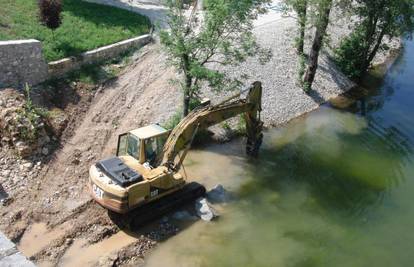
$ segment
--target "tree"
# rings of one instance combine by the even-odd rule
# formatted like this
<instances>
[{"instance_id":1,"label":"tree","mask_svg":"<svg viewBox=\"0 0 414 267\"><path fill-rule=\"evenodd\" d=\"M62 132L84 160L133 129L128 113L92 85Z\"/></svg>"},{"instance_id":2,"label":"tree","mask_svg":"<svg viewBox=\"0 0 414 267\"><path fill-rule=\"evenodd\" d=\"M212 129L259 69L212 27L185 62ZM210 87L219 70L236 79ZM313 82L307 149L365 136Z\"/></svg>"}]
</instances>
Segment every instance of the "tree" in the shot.
<instances>
[{"instance_id":1,"label":"tree","mask_svg":"<svg viewBox=\"0 0 414 267\"><path fill-rule=\"evenodd\" d=\"M60 26L62 22L61 18L62 4L61 0L39 0L38 2L40 14L39 15L39 19L41 23L53 31L52 32Z\"/></svg>"},{"instance_id":2,"label":"tree","mask_svg":"<svg viewBox=\"0 0 414 267\"><path fill-rule=\"evenodd\" d=\"M307 20L307 12L309 1L310 0L284 0L284 4L287 6L286 11L289 11L289 9L293 9L297 16L297 20L299 28L299 32L297 37L296 40L296 48L299 55L304 55L304 43L305 35Z\"/></svg>"},{"instance_id":3,"label":"tree","mask_svg":"<svg viewBox=\"0 0 414 267\"><path fill-rule=\"evenodd\" d=\"M303 80L303 85L306 92L310 90L314 81L314 80L318 66L318 61L320 52L329 22L330 13L332 8L333 0L316 0L316 28L313 40L307 67Z\"/></svg>"},{"instance_id":4,"label":"tree","mask_svg":"<svg viewBox=\"0 0 414 267\"><path fill-rule=\"evenodd\" d=\"M297 16L297 21L299 28L298 35L295 40L295 44L297 52L299 56L298 69L298 81L301 85L306 65L306 59L304 51L304 46L306 29L308 18L307 19L308 13L309 0L284 0L283 2L282 9L285 13L289 12L293 10Z\"/></svg>"},{"instance_id":5,"label":"tree","mask_svg":"<svg viewBox=\"0 0 414 267\"><path fill-rule=\"evenodd\" d=\"M213 90L230 90L238 87L242 83L238 79L227 76L224 72L217 70L217 66L236 65L244 61L248 57L256 54L262 51L257 44L252 32L253 26L252 22L258 13L263 12L263 6L268 0L204 0L202 16L195 11L195 5L190 15L186 15L182 8L183 0L167 0L167 5L169 9L168 18L169 29L161 31L160 36L161 42L165 47L169 57L169 61L173 64L182 76L179 83L183 91L183 117L189 113L191 103L197 100L203 84L208 84ZM216 67L212 68L213 63Z\"/></svg>"},{"instance_id":6,"label":"tree","mask_svg":"<svg viewBox=\"0 0 414 267\"><path fill-rule=\"evenodd\" d=\"M395 38L406 34L410 34L414 29L414 0L356 0L356 2L352 7L352 12L360 18L354 30L348 37L343 40L340 46L336 51L336 60L343 71L349 76L354 79L359 79L365 74L376 55L382 49L388 49L384 42L384 37Z\"/></svg>"}]
</instances>

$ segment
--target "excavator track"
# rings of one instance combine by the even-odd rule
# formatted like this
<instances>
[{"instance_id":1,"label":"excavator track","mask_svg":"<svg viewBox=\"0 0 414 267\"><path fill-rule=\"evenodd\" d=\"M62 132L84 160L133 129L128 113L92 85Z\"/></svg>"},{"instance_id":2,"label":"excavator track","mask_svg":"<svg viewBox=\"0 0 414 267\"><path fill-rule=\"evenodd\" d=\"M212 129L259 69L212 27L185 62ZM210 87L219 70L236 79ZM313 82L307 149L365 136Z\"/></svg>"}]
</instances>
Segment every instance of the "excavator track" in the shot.
<instances>
[{"instance_id":1,"label":"excavator track","mask_svg":"<svg viewBox=\"0 0 414 267\"><path fill-rule=\"evenodd\" d=\"M192 182L187 184L181 189L164 197L163 197L156 201L146 204L131 211L126 214L119 214L108 210L108 215L115 224L122 229L134 230L143 225L151 222L159 218L168 213L178 209L178 208L195 200L200 197L204 197L206 190L204 186L196 182Z\"/></svg>"}]
</instances>

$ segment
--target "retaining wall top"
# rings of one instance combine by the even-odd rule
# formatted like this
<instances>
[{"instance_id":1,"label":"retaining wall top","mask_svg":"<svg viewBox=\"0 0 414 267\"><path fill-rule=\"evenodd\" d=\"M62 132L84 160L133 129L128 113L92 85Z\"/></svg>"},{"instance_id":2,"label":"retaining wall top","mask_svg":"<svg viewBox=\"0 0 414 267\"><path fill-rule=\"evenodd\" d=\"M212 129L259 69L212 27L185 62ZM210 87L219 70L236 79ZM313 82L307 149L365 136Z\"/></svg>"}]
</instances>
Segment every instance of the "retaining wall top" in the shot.
<instances>
[{"instance_id":1,"label":"retaining wall top","mask_svg":"<svg viewBox=\"0 0 414 267\"><path fill-rule=\"evenodd\" d=\"M33 39L28 39L26 40L14 40L0 41L0 46L3 45L13 45L26 44L37 43L41 43L40 41Z\"/></svg>"},{"instance_id":2,"label":"retaining wall top","mask_svg":"<svg viewBox=\"0 0 414 267\"><path fill-rule=\"evenodd\" d=\"M22 40L0 41L0 88L11 87L22 87L26 82L30 85L34 85L44 81L48 78L48 67L42 53L42 45L40 41L32 39L28 40Z\"/></svg>"}]
</instances>

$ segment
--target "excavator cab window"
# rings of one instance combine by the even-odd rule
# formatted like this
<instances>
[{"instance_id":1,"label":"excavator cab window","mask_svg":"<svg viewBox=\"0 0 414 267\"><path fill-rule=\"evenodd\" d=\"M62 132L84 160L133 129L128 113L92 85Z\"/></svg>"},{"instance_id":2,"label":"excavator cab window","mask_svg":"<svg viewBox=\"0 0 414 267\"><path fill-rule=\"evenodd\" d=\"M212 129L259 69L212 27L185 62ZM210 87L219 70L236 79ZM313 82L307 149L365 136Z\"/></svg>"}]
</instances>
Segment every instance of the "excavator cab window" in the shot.
<instances>
[{"instance_id":1,"label":"excavator cab window","mask_svg":"<svg viewBox=\"0 0 414 267\"><path fill-rule=\"evenodd\" d=\"M157 158L161 153L166 140L166 136L164 135L159 135L161 136L152 137L144 140L145 152L146 161L152 166L153 166Z\"/></svg>"},{"instance_id":2,"label":"excavator cab window","mask_svg":"<svg viewBox=\"0 0 414 267\"><path fill-rule=\"evenodd\" d=\"M139 139L132 135L128 133L119 136L118 145L117 156L122 156L129 155L137 159L138 161L139 157L139 152L140 144Z\"/></svg>"},{"instance_id":3,"label":"excavator cab window","mask_svg":"<svg viewBox=\"0 0 414 267\"><path fill-rule=\"evenodd\" d=\"M146 161L151 164L152 166L155 161L157 153L157 147L156 138L152 137L154 138L149 138L144 140L145 151L145 155Z\"/></svg>"}]
</instances>

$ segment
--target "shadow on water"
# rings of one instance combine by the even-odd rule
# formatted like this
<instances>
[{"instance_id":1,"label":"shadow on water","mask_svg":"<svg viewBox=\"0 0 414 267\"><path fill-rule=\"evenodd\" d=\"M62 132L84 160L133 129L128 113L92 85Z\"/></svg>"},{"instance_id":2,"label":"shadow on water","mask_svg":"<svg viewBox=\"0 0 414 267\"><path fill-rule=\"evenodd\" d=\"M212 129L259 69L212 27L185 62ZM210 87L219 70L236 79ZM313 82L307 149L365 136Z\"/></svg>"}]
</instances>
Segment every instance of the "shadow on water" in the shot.
<instances>
[{"instance_id":1,"label":"shadow on water","mask_svg":"<svg viewBox=\"0 0 414 267\"><path fill-rule=\"evenodd\" d=\"M340 154L335 157L321 153L319 149L312 147L312 140L304 137L282 147L268 148L263 149L261 155L262 161L256 165L252 165L249 171L255 178L243 186L240 192L241 197L250 197L264 190L277 192L281 194L288 193L295 188L305 187L310 193L312 201L316 202L317 206L346 217L364 215L371 209L382 204L389 190L403 182L403 177L401 173L401 158L406 158L412 151L409 146L404 146L405 139L392 129L381 129L387 134L386 143L382 136L378 136L376 132L371 132L355 135L342 133L339 138L347 142ZM367 146L363 149L370 150L370 153L356 153L362 146ZM377 158L372 158L371 152L381 156ZM366 144L367 134L371 140Z\"/></svg>"}]
</instances>

